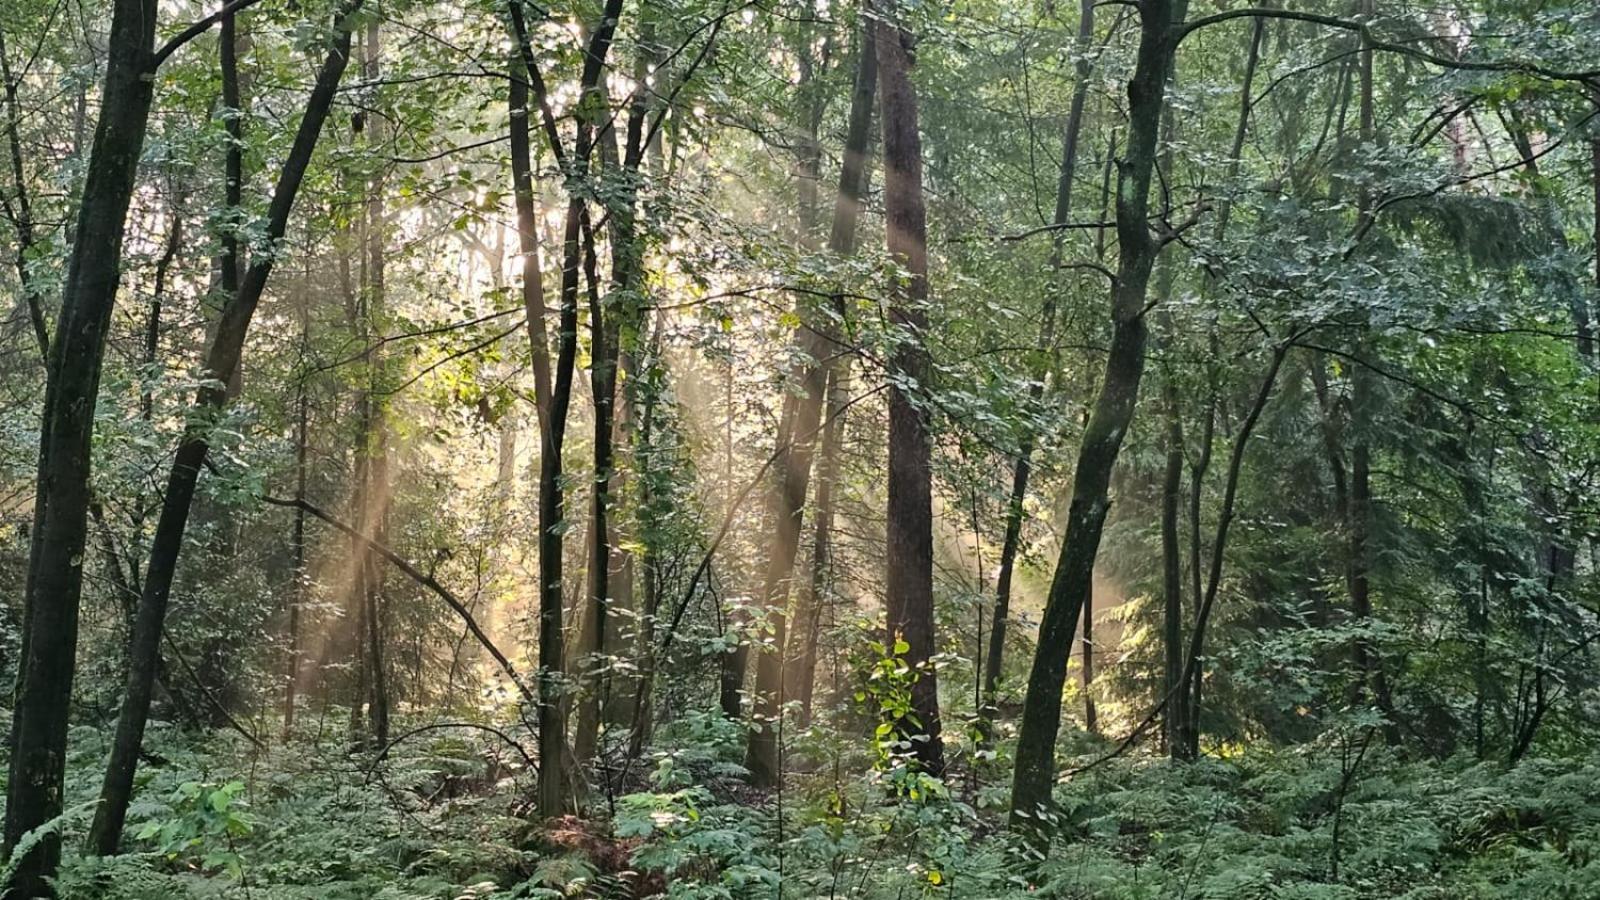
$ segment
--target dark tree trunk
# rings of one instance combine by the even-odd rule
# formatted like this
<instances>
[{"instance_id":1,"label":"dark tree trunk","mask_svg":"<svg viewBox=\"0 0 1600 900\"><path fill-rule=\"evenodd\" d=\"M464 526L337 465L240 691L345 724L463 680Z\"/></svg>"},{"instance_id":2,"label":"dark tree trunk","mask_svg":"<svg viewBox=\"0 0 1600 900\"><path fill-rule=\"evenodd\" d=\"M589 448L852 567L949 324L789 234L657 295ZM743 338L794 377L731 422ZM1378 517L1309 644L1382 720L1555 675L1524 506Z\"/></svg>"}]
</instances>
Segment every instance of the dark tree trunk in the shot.
<instances>
[{"instance_id":1,"label":"dark tree trunk","mask_svg":"<svg viewBox=\"0 0 1600 900\"><path fill-rule=\"evenodd\" d=\"M1031 474L1036 435L1031 430L1024 433L1014 465L997 578L996 598L988 652L983 674L981 724L986 736L992 728L999 680L1001 676L1016 558L1020 551L1025 498ZM1081 128L1092 68L1088 51L1094 35L1094 0L1081 0L1077 45L1076 81L1067 120L1062 135L1062 161L1058 180L1053 224L1064 227L1070 218ZM1054 349L1055 322L1061 287L1059 283L1067 230L1060 226L1053 232L1038 344L1038 355L1029 389L1029 408L1037 406L1043 395Z\"/></svg>"},{"instance_id":2,"label":"dark tree trunk","mask_svg":"<svg viewBox=\"0 0 1600 900\"><path fill-rule=\"evenodd\" d=\"M565 805L562 775L565 724L558 693L563 654L561 599L562 564L559 534L552 534L561 521L559 445L553 414L550 349L545 324L547 312L536 228L537 208L532 186L531 117L528 69L524 66L509 82L510 150L522 272L522 297L526 315L540 429L539 524L539 668L538 749L543 775L539 782L539 813L550 818L561 814Z\"/></svg>"},{"instance_id":3,"label":"dark tree trunk","mask_svg":"<svg viewBox=\"0 0 1600 900\"><path fill-rule=\"evenodd\" d=\"M301 614L307 591L307 577L304 509L296 507L291 534L292 584L288 612L286 665L282 733L286 742L293 736L301 663ZM309 405L307 375L304 369L309 351L310 335L310 319L309 300L303 285L302 292L300 351L302 369L297 381L295 439L295 499L303 504L307 499L309 436Z\"/></svg>"},{"instance_id":4,"label":"dark tree trunk","mask_svg":"<svg viewBox=\"0 0 1600 900\"><path fill-rule=\"evenodd\" d=\"M1196 607L1196 627L1205 594L1203 556L1202 515L1205 481L1213 456L1220 389L1214 372L1211 377L1199 442L1191 472L1188 509L1189 533L1189 554L1192 596ZM1237 174L1253 106L1253 85L1265 32L1265 19L1257 17L1254 21L1241 84L1239 113L1227 165L1225 180L1231 183ZM1177 732L1182 741L1169 748L1176 758L1193 759L1198 755L1200 728L1199 716L1203 700L1204 681L1198 677L1190 684L1184 676L1185 686L1178 694L1169 696L1169 716L1178 716ZM1219 242L1226 236L1232 208L1231 197L1225 196L1219 204L1215 234ZM1214 325L1208 338L1211 356L1215 358L1221 353ZM1214 283L1207 280L1208 289Z\"/></svg>"},{"instance_id":5,"label":"dark tree trunk","mask_svg":"<svg viewBox=\"0 0 1600 900\"><path fill-rule=\"evenodd\" d=\"M911 688L911 706L917 721L897 723L903 736L912 741L914 755L924 770L939 776L944 767L936 672L930 661L936 650L932 586L933 551L930 441L928 415L915 393L931 387L932 365L926 345L928 282L926 226L916 88L911 81L910 33L881 15L874 21L883 135L885 222L889 255L907 274L892 284L889 317L901 333L887 365L890 377L887 494L886 600L889 646L905 642L904 662L918 674Z\"/></svg>"},{"instance_id":6,"label":"dark tree trunk","mask_svg":"<svg viewBox=\"0 0 1600 900\"><path fill-rule=\"evenodd\" d=\"M42 297L29 265L37 244L31 202L31 193L27 179L20 129L19 79L13 77L3 33L0 31L0 79L6 105L5 126L13 186L8 199L0 195L0 209L11 223L17 236L14 260L19 285L29 316L41 358L48 366L50 342Z\"/></svg>"},{"instance_id":7,"label":"dark tree trunk","mask_svg":"<svg viewBox=\"0 0 1600 900\"><path fill-rule=\"evenodd\" d=\"M637 296L643 261L636 233L636 203L646 121L650 105L647 92L639 88L630 103L621 158L617 161L614 140L604 139L613 190L607 207L612 255L610 296L600 297L591 271L591 391L594 409L592 540L589 547L589 611L584 624L592 630L587 652L590 666L610 666L602 658L615 615L611 606L622 597L622 577L614 589L611 577L613 567L625 576L625 558L617 540L617 527L610 517L611 498L619 475L615 466L618 439L627 439L616 412L618 369L623 356L623 336L636 341L641 322L642 305ZM612 689L611 675L589 672L577 727L575 754L581 762L593 757L597 744L599 722ZM634 78L642 85L647 78L652 48L642 48L634 63Z\"/></svg>"},{"instance_id":8,"label":"dark tree trunk","mask_svg":"<svg viewBox=\"0 0 1600 900\"><path fill-rule=\"evenodd\" d=\"M146 367L146 384L140 399L142 417L147 423L154 418L154 384L160 359L160 340L163 321L163 308L171 268L184 241L182 195L173 201L166 245L156 268L144 335L143 362ZM143 517L141 512L140 525Z\"/></svg>"},{"instance_id":9,"label":"dark tree trunk","mask_svg":"<svg viewBox=\"0 0 1600 900\"><path fill-rule=\"evenodd\" d=\"M623 6L623 0L607 0L598 22L589 37L579 78L579 113L572 155L567 155L520 3L507 4L522 75L511 80L511 147L523 269L523 296L527 310L541 434L538 529L540 598L538 739L540 763L539 814L548 817L560 816L574 796L573 781L580 774L569 766L563 693L563 525L565 505L562 456L576 360L582 236L587 229L588 207L583 191L570 191L563 234L561 276L554 371L544 325L546 310L538 255L529 130L534 112L538 113L546 140L559 168L574 184L587 179L594 140L597 91Z\"/></svg>"},{"instance_id":10,"label":"dark tree trunk","mask_svg":"<svg viewBox=\"0 0 1600 900\"><path fill-rule=\"evenodd\" d=\"M1353 434L1350 454L1346 530L1347 545L1346 578L1353 616L1360 624L1370 624L1372 619L1369 548L1372 502L1369 477L1374 406L1371 387L1371 375L1358 366L1352 376L1349 421ZM1400 736L1388 685L1379 657L1368 638L1360 636L1353 647L1354 661L1365 686L1372 691L1375 701L1388 720L1384 727L1385 740L1392 746L1399 744ZM1373 61L1374 52L1365 33L1359 59L1359 134L1363 146L1371 146L1376 140L1375 103ZM1363 188L1358 199L1357 237L1363 234L1374 216L1375 199L1368 188ZM1370 17L1375 14L1375 0L1357 0L1360 14Z\"/></svg>"},{"instance_id":11,"label":"dark tree trunk","mask_svg":"<svg viewBox=\"0 0 1600 900\"><path fill-rule=\"evenodd\" d=\"M227 299L204 365L213 380L198 392L189 417L190 421L171 468L158 524L152 543L130 648L129 672L122 707L88 845L92 853L111 854L117 850L131 792L158 663L168 601L198 478L209 448L209 426L226 402L226 385L239 362L248 328L273 267L274 253L261 253L248 271L238 291ZM342 14L333 45L322 66L291 149L278 180L268 214L267 238L274 245L282 240L292 208L349 56L350 32L344 22L353 5Z\"/></svg>"},{"instance_id":12,"label":"dark tree trunk","mask_svg":"<svg viewBox=\"0 0 1600 900\"><path fill-rule=\"evenodd\" d=\"M729 649L723 653L719 661L719 707L724 717L733 720L741 719L744 680L749 666L748 642L742 632L746 623L743 611L739 609L730 610L728 615L723 615L722 602L718 601L718 624L724 639L734 637ZM733 426L735 415L734 390L734 361L730 354L724 372L724 399L722 491L727 521L732 523L736 505L733 478ZM785 406L785 413L791 412L793 408Z\"/></svg>"},{"instance_id":13,"label":"dark tree trunk","mask_svg":"<svg viewBox=\"0 0 1600 900\"><path fill-rule=\"evenodd\" d=\"M1251 407L1239 429L1230 456L1224 482L1224 490L1213 543L1205 594L1196 596L1196 613L1184 672L1185 688L1189 693L1183 737L1187 745L1182 751L1184 758L1193 759L1199 756L1200 723L1203 700L1204 667L1203 656L1207 626L1219 591L1229 530L1233 521L1238 485L1249 440L1271 396L1284 359L1293 341L1286 339L1276 345Z\"/></svg>"},{"instance_id":14,"label":"dark tree trunk","mask_svg":"<svg viewBox=\"0 0 1600 900\"><path fill-rule=\"evenodd\" d=\"M387 215L383 194L387 176L381 166L373 175L367 187L365 234L365 279L363 327L371 337L368 343L366 400L369 434L360 451L366 455L364 521L365 533L372 534L379 543L386 543L392 496L389 460L388 392L383 335L387 301L386 261ZM359 552L363 590L359 599L364 605L368 716L373 744L380 748L388 744L390 699L386 636L385 569L370 546L363 545ZM381 79L382 46L379 20L368 22L363 43L363 78L372 85ZM388 131L386 112L381 108L364 115L366 148L382 147Z\"/></svg>"},{"instance_id":15,"label":"dark tree trunk","mask_svg":"<svg viewBox=\"0 0 1600 900\"><path fill-rule=\"evenodd\" d=\"M591 344L591 391L594 415L593 458L594 467L589 528L586 601L579 613L580 655L575 668L580 674L582 695L579 702L573 753L581 764L595 757L601 711L610 680L604 673L611 614L610 571L614 534L610 516L610 484L613 474L617 354L620 335L619 310L604 310L591 263L588 267L590 283L589 304ZM593 254L593 234L586 236L586 254Z\"/></svg>"},{"instance_id":16,"label":"dark tree trunk","mask_svg":"<svg viewBox=\"0 0 1600 900\"><path fill-rule=\"evenodd\" d=\"M1373 501L1370 484L1372 409L1370 374L1358 368L1352 379L1351 415L1354 443L1351 451L1347 529L1348 552L1346 578L1353 617L1359 625L1370 625L1373 620L1370 583L1370 539ZM1392 698L1382 662L1370 638L1363 636L1356 639L1353 650L1356 667L1379 709L1387 716L1383 731L1386 742L1391 746L1397 746L1401 739Z\"/></svg>"},{"instance_id":17,"label":"dark tree trunk","mask_svg":"<svg viewBox=\"0 0 1600 900\"><path fill-rule=\"evenodd\" d=\"M1189 718L1187 712L1187 693L1183 688L1183 622L1182 555L1178 525L1184 463L1184 442L1178 395L1173 375L1169 371L1164 379L1163 396L1166 424L1166 451L1161 508L1161 530L1163 573L1163 623L1165 730L1168 751L1173 759L1186 759L1191 742L1186 733Z\"/></svg>"},{"instance_id":18,"label":"dark tree trunk","mask_svg":"<svg viewBox=\"0 0 1600 900\"><path fill-rule=\"evenodd\" d=\"M9 853L23 836L61 814L65 758L90 497L91 439L107 331L120 279L124 230L153 97L155 0L119 0L114 4L101 110L87 169L47 377L17 686L14 707L3 847ZM24 858L13 858L5 898L27 898L50 894L45 878L55 872L60 858L60 835L51 833L33 845Z\"/></svg>"},{"instance_id":19,"label":"dark tree trunk","mask_svg":"<svg viewBox=\"0 0 1600 900\"><path fill-rule=\"evenodd\" d=\"M1176 46L1176 23L1181 22L1186 0L1146 0L1141 9L1141 32L1135 70L1128 86L1129 131L1126 152L1119 166L1116 222L1120 253L1111 311L1113 332L1100 392L1085 430L1076 465L1066 535L1047 600L1024 703L1011 800L1011 824L1032 829L1041 807L1049 808L1054 772L1054 753L1069 652L1092 577L1108 506L1109 480L1133 414L1143 373L1146 335L1145 307L1151 271L1160 247L1147 227L1148 201L1166 85Z\"/></svg>"}]
</instances>

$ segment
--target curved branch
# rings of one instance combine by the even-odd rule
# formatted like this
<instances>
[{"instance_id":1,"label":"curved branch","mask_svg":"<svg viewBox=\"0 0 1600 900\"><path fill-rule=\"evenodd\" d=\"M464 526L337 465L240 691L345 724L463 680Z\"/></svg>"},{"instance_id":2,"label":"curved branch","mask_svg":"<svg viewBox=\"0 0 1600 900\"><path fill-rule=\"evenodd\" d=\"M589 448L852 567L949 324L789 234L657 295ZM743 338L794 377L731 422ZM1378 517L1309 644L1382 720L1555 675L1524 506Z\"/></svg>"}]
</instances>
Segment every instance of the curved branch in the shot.
<instances>
[{"instance_id":1,"label":"curved branch","mask_svg":"<svg viewBox=\"0 0 1600 900\"><path fill-rule=\"evenodd\" d=\"M233 0L224 5L215 12L193 23L157 49L151 58L149 67L152 72L165 62L176 51L205 32L222 19L256 4L261 0Z\"/></svg>"},{"instance_id":2,"label":"curved branch","mask_svg":"<svg viewBox=\"0 0 1600 900\"><path fill-rule=\"evenodd\" d=\"M1368 23L1323 14L1258 7L1251 7L1224 11L1195 19L1175 30L1174 43L1180 43L1192 33L1202 28L1238 18L1272 18L1307 22L1360 34L1370 49L1400 54L1448 69L1472 71L1513 72L1532 74L1554 81L1579 82L1593 84L1600 80L1600 69L1569 71L1555 69L1536 63L1516 60L1498 61L1472 61L1452 59L1403 44L1376 39Z\"/></svg>"},{"instance_id":3,"label":"curved branch","mask_svg":"<svg viewBox=\"0 0 1600 900\"><path fill-rule=\"evenodd\" d=\"M426 732L454 728L476 729L494 735L516 751L531 771L538 771L538 765L529 753L515 740L503 731L487 724L467 722L438 722L414 728L392 739L380 749L368 766L364 777L369 780L376 767L388 756L392 749L404 741Z\"/></svg>"},{"instance_id":4,"label":"curved branch","mask_svg":"<svg viewBox=\"0 0 1600 900\"><path fill-rule=\"evenodd\" d=\"M431 575L418 570L395 551L311 503L299 498L289 499L263 495L259 499L270 505L301 510L321 520L350 537L360 541L387 560L409 578L433 592L455 611L480 644L493 658L528 703L534 704L538 702L532 690L527 687L511 662L482 629L465 604Z\"/></svg>"}]
</instances>

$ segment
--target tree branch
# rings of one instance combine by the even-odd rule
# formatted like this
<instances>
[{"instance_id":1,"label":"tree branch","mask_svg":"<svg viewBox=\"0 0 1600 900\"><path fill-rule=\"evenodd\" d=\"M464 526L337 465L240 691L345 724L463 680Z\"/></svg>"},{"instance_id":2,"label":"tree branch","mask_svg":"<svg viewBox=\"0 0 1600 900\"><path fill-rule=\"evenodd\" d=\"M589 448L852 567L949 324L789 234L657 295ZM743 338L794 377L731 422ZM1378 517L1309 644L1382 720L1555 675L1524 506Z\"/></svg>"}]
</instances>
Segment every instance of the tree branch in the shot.
<instances>
[{"instance_id":1,"label":"tree branch","mask_svg":"<svg viewBox=\"0 0 1600 900\"><path fill-rule=\"evenodd\" d=\"M301 510L321 520L350 537L360 541L387 560L409 578L433 592L456 612L480 644L493 658L528 703L537 704L537 698L525 684L511 662L480 627L464 603L432 576L419 570L390 548L311 503L301 499L289 499L262 495L261 500L270 505Z\"/></svg>"},{"instance_id":2,"label":"tree branch","mask_svg":"<svg viewBox=\"0 0 1600 900\"><path fill-rule=\"evenodd\" d=\"M1333 16L1307 12L1257 7L1251 7L1224 11L1192 20L1177 30L1174 40L1177 44L1199 29L1238 18L1272 18L1307 22L1360 34L1370 49L1400 54L1444 68L1471 71L1517 72L1537 75L1553 81L1579 82L1593 85L1600 81L1600 69L1569 71L1555 69L1536 63L1515 60L1501 61L1472 61L1452 59L1402 44L1377 39L1372 33L1369 24Z\"/></svg>"},{"instance_id":3,"label":"tree branch","mask_svg":"<svg viewBox=\"0 0 1600 900\"><path fill-rule=\"evenodd\" d=\"M152 72L158 68L174 53L188 43L207 31L224 17L236 13L256 4L261 0L232 0L213 13L191 24L156 50L150 61L150 68Z\"/></svg>"}]
</instances>

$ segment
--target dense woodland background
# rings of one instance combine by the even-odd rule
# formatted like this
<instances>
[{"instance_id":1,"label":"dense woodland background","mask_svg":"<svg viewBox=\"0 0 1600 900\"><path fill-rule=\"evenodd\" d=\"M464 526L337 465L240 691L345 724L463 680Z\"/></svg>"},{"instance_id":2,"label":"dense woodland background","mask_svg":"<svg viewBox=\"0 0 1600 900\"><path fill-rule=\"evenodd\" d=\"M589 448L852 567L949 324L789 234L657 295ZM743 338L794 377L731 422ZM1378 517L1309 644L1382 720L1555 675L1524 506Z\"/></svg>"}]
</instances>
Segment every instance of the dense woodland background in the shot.
<instances>
[{"instance_id":1,"label":"dense woodland background","mask_svg":"<svg viewBox=\"0 0 1600 900\"><path fill-rule=\"evenodd\" d=\"M5 0L0 13L0 676L17 684L7 708L4 898L1001 897L1122 898L1586 898L1600 885L1600 476L1600 6L1589 0L668 0Z\"/></svg>"}]
</instances>

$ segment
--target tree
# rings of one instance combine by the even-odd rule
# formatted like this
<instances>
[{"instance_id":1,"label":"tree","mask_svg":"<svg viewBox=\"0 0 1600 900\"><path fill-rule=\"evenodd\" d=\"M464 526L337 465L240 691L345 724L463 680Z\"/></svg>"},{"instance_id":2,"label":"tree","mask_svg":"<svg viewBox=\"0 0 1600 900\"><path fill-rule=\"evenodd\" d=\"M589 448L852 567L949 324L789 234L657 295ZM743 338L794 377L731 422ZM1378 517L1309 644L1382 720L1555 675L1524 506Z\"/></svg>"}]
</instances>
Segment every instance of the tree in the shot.
<instances>
[{"instance_id":1,"label":"tree","mask_svg":"<svg viewBox=\"0 0 1600 900\"><path fill-rule=\"evenodd\" d=\"M565 149L519 2L513 1L508 8L522 71L511 79L513 170L523 262L523 290L535 377L541 435L539 490L540 670L539 745L542 768L538 808L544 816L560 815L572 795L565 778L578 775L564 764L567 751L562 676L562 569L564 502L562 457L577 349L578 298L585 232L589 230L588 203L579 186L587 175L594 143L600 80L621 13L622 0L608 0L585 48L579 81L580 110L571 154ZM533 114L530 102L537 110L552 155L571 186L564 224L556 354L552 371L545 326L544 292L537 254L527 136Z\"/></svg>"},{"instance_id":2,"label":"tree","mask_svg":"<svg viewBox=\"0 0 1600 900\"><path fill-rule=\"evenodd\" d=\"M932 663L936 641L933 604L933 554L930 438L925 392L932 388L932 367L926 344L928 285L927 233L916 90L910 79L912 36L903 23L891 21L895 8L881 9L874 23L883 134L885 217L888 253L900 270L892 276L890 318L900 330L889 363L889 421L887 491L886 605L888 620L888 644L915 674L910 705L917 720L896 723L923 769L937 776L943 772L944 762L936 671Z\"/></svg>"},{"instance_id":3,"label":"tree","mask_svg":"<svg viewBox=\"0 0 1600 900\"><path fill-rule=\"evenodd\" d=\"M89 159L46 382L17 690L12 732L4 843L9 853L25 835L55 818L62 810L63 773L76 648L89 503L90 447L107 332L121 275L121 255L125 224L153 101L155 72L168 57L216 21L215 15L197 23L157 49L154 44L157 9L153 0L118 0L114 4L101 107ZM60 835L51 831L33 844L23 859L13 861L5 896L22 898L48 892L45 880L58 867Z\"/></svg>"},{"instance_id":4,"label":"tree","mask_svg":"<svg viewBox=\"0 0 1600 900\"><path fill-rule=\"evenodd\" d=\"M128 679L116 733L90 837L90 847L99 854L114 854L118 849L148 716L169 598L198 481L210 447L209 429L227 400L227 386L239 364L248 330L277 258L271 247L283 241L293 207L332 105L350 53L353 15L360 0L355 0L338 12L332 45L321 66L292 147L279 174L266 226L268 249L254 258L237 291L227 296L204 365L210 381L198 391L167 481L161 515L152 541L130 647Z\"/></svg>"},{"instance_id":5,"label":"tree","mask_svg":"<svg viewBox=\"0 0 1600 900\"><path fill-rule=\"evenodd\" d=\"M1011 821L1014 827L1031 828L1048 805L1054 772L1054 754L1068 655L1092 577L1108 507L1107 491L1120 447L1132 420L1144 366L1146 297L1152 268L1161 245L1148 226L1149 195L1164 97L1186 5L1185 0L1150 0L1140 8L1140 34L1135 68L1128 85L1128 139L1124 158L1118 166L1116 228L1120 255L1111 300L1112 338L1101 386L1077 455L1066 534L1050 588L1024 702L1011 799Z\"/></svg>"}]
</instances>

